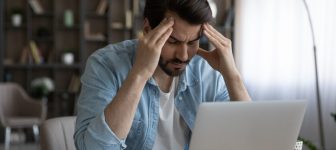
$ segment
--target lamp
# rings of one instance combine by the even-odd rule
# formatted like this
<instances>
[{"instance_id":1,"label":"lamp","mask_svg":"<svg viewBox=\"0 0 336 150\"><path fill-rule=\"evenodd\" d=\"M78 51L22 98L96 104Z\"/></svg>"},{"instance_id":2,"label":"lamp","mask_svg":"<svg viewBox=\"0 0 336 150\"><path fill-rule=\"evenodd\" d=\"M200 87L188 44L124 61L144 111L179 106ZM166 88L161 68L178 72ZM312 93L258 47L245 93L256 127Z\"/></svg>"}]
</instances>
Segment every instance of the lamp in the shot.
<instances>
[{"instance_id":1,"label":"lamp","mask_svg":"<svg viewBox=\"0 0 336 150\"><path fill-rule=\"evenodd\" d=\"M319 125L320 139L321 149L323 150L325 147L324 133L323 126L323 122L321 106L321 100L319 82L318 68L317 59L317 51L315 37L313 25L311 16L309 8L307 3L306 0L303 0L304 5L308 16L310 28L312 36L313 44L314 59L315 71L315 78L316 93L317 103L318 117Z\"/></svg>"}]
</instances>

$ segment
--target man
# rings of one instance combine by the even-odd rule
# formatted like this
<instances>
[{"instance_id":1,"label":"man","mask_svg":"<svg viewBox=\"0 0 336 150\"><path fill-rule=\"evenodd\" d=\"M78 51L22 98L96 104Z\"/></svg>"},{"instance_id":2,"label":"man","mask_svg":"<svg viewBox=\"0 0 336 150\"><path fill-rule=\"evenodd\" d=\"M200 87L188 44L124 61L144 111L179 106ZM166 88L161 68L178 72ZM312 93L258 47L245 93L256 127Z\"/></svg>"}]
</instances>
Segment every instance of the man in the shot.
<instances>
[{"instance_id":1,"label":"man","mask_svg":"<svg viewBox=\"0 0 336 150\"><path fill-rule=\"evenodd\" d=\"M212 20L210 6L206 0L147 0L144 14L145 18L143 30L144 36L138 40L126 41L106 47L96 52L88 59L86 68L82 78L82 89L78 103L78 114L76 125L75 138L77 149L82 150L90 150L105 149L116 150L120 149L143 150L158 149L162 150L169 149L174 150L187 149L193 127L197 109L200 103L207 101L246 100L250 99L237 70L233 59L230 40L223 36L207 23ZM211 51L206 51L199 48L199 39L203 33L216 48Z\"/></svg>"}]
</instances>

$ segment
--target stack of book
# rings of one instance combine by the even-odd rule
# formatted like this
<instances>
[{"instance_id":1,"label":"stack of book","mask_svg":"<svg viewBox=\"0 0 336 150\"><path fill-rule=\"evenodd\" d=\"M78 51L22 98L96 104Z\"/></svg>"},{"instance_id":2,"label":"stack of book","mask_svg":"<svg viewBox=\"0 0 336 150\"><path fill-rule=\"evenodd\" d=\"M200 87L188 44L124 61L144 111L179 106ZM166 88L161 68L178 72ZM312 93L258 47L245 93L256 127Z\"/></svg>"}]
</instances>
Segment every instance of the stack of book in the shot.
<instances>
[{"instance_id":1,"label":"stack of book","mask_svg":"<svg viewBox=\"0 0 336 150\"><path fill-rule=\"evenodd\" d=\"M105 14L108 7L107 8L108 4L107 0L100 0L100 2L99 2L97 7L96 10L96 14L100 15L104 15Z\"/></svg>"},{"instance_id":2,"label":"stack of book","mask_svg":"<svg viewBox=\"0 0 336 150\"><path fill-rule=\"evenodd\" d=\"M28 1L35 14L43 14L44 12L44 10L41 4L38 0L30 0Z\"/></svg>"},{"instance_id":3,"label":"stack of book","mask_svg":"<svg viewBox=\"0 0 336 150\"><path fill-rule=\"evenodd\" d=\"M20 63L23 64L28 64L34 62L36 64L42 64L44 62L44 58L43 57L40 49L37 45L35 41L31 40L33 41L30 41L28 46L25 46L23 50L21 52L20 59Z\"/></svg>"},{"instance_id":4,"label":"stack of book","mask_svg":"<svg viewBox=\"0 0 336 150\"><path fill-rule=\"evenodd\" d=\"M68 87L68 91L74 93L78 93L80 89L80 77L77 75L73 75L70 81L70 83Z\"/></svg>"},{"instance_id":5,"label":"stack of book","mask_svg":"<svg viewBox=\"0 0 336 150\"><path fill-rule=\"evenodd\" d=\"M106 38L103 33L92 33L90 29L90 24L87 20L84 25L84 35L86 40L95 41L105 41L106 39Z\"/></svg>"}]
</instances>

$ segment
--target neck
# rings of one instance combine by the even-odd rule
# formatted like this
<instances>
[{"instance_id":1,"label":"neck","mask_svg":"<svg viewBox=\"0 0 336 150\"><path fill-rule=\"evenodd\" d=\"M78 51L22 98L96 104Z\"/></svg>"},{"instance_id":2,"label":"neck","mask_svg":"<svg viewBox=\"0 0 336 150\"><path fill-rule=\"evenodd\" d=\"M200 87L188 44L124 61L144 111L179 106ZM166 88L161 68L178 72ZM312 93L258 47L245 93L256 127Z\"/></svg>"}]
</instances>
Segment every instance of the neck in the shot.
<instances>
[{"instance_id":1,"label":"neck","mask_svg":"<svg viewBox=\"0 0 336 150\"><path fill-rule=\"evenodd\" d=\"M169 92L173 79L173 77L168 75L158 66L157 67L153 75L153 77L157 83L161 91L165 92Z\"/></svg>"}]
</instances>

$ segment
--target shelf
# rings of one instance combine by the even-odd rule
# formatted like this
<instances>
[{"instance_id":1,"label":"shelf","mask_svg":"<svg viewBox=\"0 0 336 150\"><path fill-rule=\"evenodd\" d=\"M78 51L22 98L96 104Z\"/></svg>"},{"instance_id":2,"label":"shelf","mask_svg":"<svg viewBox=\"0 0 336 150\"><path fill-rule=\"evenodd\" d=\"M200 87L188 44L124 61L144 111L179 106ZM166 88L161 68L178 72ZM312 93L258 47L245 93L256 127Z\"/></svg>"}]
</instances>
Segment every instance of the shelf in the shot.
<instances>
[{"instance_id":1,"label":"shelf","mask_svg":"<svg viewBox=\"0 0 336 150\"><path fill-rule=\"evenodd\" d=\"M13 69L80 69L81 67L81 65L79 64L66 65L64 64L6 64L5 63L4 68Z\"/></svg>"},{"instance_id":2,"label":"shelf","mask_svg":"<svg viewBox=\"0 0 336 150\"><path fill-rule=\"evenodd\" d=\"M38 37L34 37L33 40L37 42L41 42L46 43L54 42L54 38L52 37L48 37L42 38Z\"/></svg>"},{"instance_id":3,"label":"shelf","mask_svg":"<svg viewBox=\"0 0 336 150\"><path fill-rule=\"evenodd\" d=\"M93 43L106 43L109 41L105 40L99 40L89 39L85 39L86 42Z\"/></svg>"},{"instance_id":4,"label":"shelf","mask_svg":"<svg viewBox=\"0 0 336 150\"><path fill-rule=\"evenodd\" d=\"M119 28L114 27L110 27L110 30L121 31L132 31L133 29L133 28L119 27L121 28L117 27Z\"/></svg>"},{"instance_id":5,"label":"shelf","mask_svg":"<svg viewBox=\"0 0 336 150\"><path fill-rule=\"evenodd\" d=\"M72 27L67 27L63 25L59 25L57 28L57 30L66 31L78 31L80 29L79 25L75 25Z\"/></svg>"},{"instance_id":6,"label":"shelf","mask_svg":"<svg viewBox=\"0 0 336 150\"><path fill-rule=\"evenodd\" d=\"M107 17L107 15L106 14L102 15L101 15L94 13L89 13L85 15L87 16L86 17L94 19L106 19Z\"/></svg>"},{"instance_id":7,"label":"shelf","mask_svg":"<svg viewBox=\"0 0 336 150\"><path fill-rule=\"evenodd\" d=\"M27 29L26 25L24 24L20 25L22 26L16 27L9 24L8 23L5 27L5 29L12 30L23 30Z\"/></svg>"},{"instance_id":8,"label":"shelf","mask_svg":"<svg viewBox=\"0 0 336 150\"><path fill-rule=\"evenodd\" d=\"M32 11L32 16L35 17L45 18L49 18L54 17L54 14L51 12L47 12L40 14L36 14L33 12Z\"/></svg>"},{"instance_id":9,"label":"shelf","mask_svg":"<svg viewBox=\"0 0 336 150\"><path fill-rule=\"evenodd\" d=\"M79 92L70 92L67 86L68 82L73 80L73 75L80 76L83 72L87 58L96 50L107 45L111 42L118 42L132 36L136 30L130 28L126 28L125 9L132 9L128 12L133 12L133 2L117 1L108 1L107 8L103 15L97 14L98 6L98 2L90 0L76 0L69 2L65 0L43 0L39 1L44 11L42 14L36 14L27 0L0 0L0 8L5 8L0 10L0 18L2 19L0 37L1 37L0 50L0 74L2 82L11 81L21 84L27 91L31 91L30 83L35 77L44 76L54 79L55 90L50 97L51 105L54 110L50 110L52 116L58 116L65 114L60 107L64 104L52 103L62 101L62 93L69 93L70 99L74 101ZM22 25L19 27L14 27L11 22L10 11L12 6L19 6L22 11ZM31 39L35 42L37 47L41 50L44 60L42 64L34 64L34 60L30 43ZM74 50L75 64L69 65L62 64L61 58L63 51L70 48ZM72 10L73 27L65 27L65 10ZM143 21L143 17L135 17L132 26L138 27L134 29L141 28L142 23L137 23L137 20ZM5 59L12 60L6 62Z\"/></svg>"}]
</instances>

